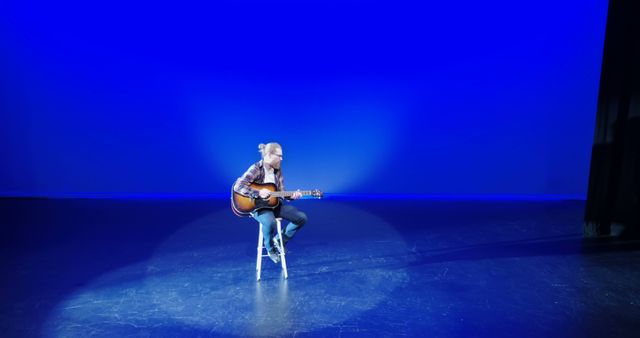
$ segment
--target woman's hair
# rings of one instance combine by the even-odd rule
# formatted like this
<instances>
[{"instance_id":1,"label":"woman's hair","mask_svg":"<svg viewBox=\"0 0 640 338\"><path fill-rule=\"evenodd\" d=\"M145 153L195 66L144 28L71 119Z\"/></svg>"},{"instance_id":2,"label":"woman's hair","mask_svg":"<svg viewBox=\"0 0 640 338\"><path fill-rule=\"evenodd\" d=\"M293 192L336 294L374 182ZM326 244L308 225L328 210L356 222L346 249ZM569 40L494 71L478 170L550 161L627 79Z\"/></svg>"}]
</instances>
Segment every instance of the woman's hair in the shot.
<instances>
[{"instance_id":1,"label":"woman's hair","mask_svg":"<svg viewBox=\"0 0 640 338\"><path fill-rule=\"evenodd\" d=\"M262 158L263 158L268 154L275 152L276 149L282 149L280 145L281 144L279 144L275 142L269 142L271 143L264 144L262 143L258 145L259 151L261 154Z\"/></svg>"}]
</instances>

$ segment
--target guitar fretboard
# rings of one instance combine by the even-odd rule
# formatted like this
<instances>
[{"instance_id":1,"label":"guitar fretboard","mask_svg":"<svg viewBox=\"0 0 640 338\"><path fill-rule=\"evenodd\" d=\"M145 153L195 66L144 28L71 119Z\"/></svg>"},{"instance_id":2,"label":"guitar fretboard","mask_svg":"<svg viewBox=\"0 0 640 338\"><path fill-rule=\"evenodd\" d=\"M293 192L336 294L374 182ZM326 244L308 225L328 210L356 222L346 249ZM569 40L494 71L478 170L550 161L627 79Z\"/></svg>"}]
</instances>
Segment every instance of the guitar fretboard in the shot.
<instances>
[{"instance_id":1,"label":"guitar fretboard","mask_svg":"<svg viewBox=\"0 0 640 338\"><path fill-rule=\"evenodd\" d=\"M296 191L278 191L274 192L270 192L270 197L289 197L293 195ZM309 195L313 195L313 191L309 190L300 190L299 192L304 196Z\"/></svg>"}]
</instances>

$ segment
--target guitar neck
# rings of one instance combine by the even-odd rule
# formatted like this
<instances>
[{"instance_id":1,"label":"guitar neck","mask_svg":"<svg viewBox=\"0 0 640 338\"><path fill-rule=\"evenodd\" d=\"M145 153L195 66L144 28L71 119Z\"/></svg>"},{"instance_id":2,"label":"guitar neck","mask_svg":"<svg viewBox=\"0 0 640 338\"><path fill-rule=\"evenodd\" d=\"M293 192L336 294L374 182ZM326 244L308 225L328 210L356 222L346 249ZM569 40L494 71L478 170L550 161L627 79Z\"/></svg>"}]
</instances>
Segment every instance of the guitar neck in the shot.
<instances>
[{"instance_id":1,"label":"guitar neck","mask_svg":"<svg viewBox=\"0 0 640 338\"><path fill-rule=\"evenodd\" d=\"M298 191L274 191L276 192L271 192L270 195L272 197L289 197L293 195L293 194ZM310 190L300 190L299 192L304 196L308 195L312 195L314 193Z\"/></svg>"}]
</instances>

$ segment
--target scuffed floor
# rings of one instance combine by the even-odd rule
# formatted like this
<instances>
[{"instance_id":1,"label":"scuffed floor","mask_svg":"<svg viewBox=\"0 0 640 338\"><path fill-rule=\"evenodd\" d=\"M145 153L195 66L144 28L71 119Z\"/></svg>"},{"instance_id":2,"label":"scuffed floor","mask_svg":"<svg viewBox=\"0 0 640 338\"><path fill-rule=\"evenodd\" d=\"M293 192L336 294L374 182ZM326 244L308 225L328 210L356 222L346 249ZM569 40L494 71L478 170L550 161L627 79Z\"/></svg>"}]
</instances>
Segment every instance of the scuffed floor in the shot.
<instances>
[{"instance_id":1,"label":"scuffed floor","mask_svg":"<svg viewBox=\"0 0 640 338\"><path fill-rule=\"evenodd\" d=\"M3 242L0 323L1 337L105 337L148 336L152 337L237 336L429 336L433 337L470 336L633 336L640 313L640 245L632 241L582 241L581 234L583 201L521 201L343 200L297 201L293 203L308 214L309 222L288 245L289 279L284 281L280 267L265 259L260 283L255 280L257 222L236 217L230 211L226 200L86 200L0 199Z\"/></svg>"}]
</instances>

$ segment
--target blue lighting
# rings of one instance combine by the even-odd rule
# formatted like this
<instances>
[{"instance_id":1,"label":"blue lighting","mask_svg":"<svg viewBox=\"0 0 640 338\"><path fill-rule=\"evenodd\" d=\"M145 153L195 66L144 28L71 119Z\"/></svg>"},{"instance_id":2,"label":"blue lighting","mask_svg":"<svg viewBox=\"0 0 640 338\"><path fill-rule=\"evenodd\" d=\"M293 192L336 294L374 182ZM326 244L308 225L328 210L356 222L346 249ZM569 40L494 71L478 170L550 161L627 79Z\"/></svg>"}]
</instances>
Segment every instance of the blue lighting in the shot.
<instances>
[{"instance_id":1,"label":"blue lighting","mask_svg":"<svg viewBox=\"0 0 640 338\"><path fill-rule=\"evenodd\" d=\"M68 1L54 2L25 1L6 3L0 16L0 146L0 195L54 196L62 195L131 194L226 194L235 178L258 158L257 143L277 141L284 145L287 188L318 189L335 194L586 195L607 5L607 0L518 2L498 0L486 2L391 2L365 3L359 1L182 3L172 6L144 2L99 4Z\"/></svg>"}]
</instances>

